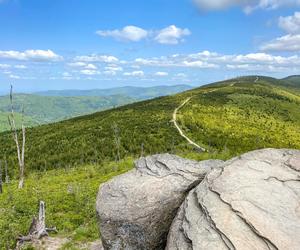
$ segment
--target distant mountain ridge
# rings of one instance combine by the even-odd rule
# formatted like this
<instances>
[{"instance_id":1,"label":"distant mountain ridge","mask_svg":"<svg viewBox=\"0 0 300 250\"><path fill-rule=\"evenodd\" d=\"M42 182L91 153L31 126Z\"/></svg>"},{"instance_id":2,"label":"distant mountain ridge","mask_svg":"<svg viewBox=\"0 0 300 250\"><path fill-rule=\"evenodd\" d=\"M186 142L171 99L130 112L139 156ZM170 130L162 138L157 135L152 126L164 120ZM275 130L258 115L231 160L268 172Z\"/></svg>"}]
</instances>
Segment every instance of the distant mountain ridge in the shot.
<instances>
[{"instance_id":1,"label":"distant mountain ridge","mask_svg":"<svg viewBox=\"0 0 300 250\"><path fill-rule=\"evenodd\" d=\"M52 90L33 93L34 94L44 96L65 96L63 97L72 96L102 96L123 95L137 99L148 99L156 97L161 96L169 95L185 91L193 88L192 86L186 85L179 85L169 86L159 85L161 86L145 87L141 87L127 86L114 88L102 89L80 90L71 89L67 90Z\"/></svg>"},{"instance_id":2,"label":"distant mountain ridge","mask_svg":"<svg viewBox=\"0 0 300 250\"><path fill-rule=\"evenodd\" d=\"M48 91L31 94L14 94L14 107L17 120L21 121L21 114L22 106L24 106L25 116L25 125L28 127L55 122L78 116L105 110L142 100L150 99L161 96L169 95L184 91L193 87L186 85L178 85L176 86L161 86L144 88L142 87L125 87L105 89L83 90L68 90ZM9 96L0 96L0 131L8 130L9 128L7 120L8 113L10 110Z\"/></svg>"}]
</instances>

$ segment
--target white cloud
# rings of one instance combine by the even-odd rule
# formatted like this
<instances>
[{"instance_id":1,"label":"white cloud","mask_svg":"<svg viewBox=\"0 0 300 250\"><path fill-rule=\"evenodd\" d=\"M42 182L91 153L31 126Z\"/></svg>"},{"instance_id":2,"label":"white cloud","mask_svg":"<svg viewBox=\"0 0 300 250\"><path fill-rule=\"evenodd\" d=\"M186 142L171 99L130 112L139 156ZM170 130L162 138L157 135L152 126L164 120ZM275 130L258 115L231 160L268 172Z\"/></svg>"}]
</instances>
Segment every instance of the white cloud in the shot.
<instances>
[{"instance_id":1,"label":"white cloud","mask_svg":"<svg viewBox=\"0 0 300 250\"><path fill-rule=\"evenodd\" d=\"M200 9L205 10L211 11L212 10L221 10L236 6L242 7L243 9L246 13L250 13L255 10L260 9L275 9L286 6L299 6L300 4L300 0L194 0L194 2Z\"/></svg>"},{"instance_id":2,"label":"white cloud","mask_svg":"<svg viewBox=\"0 0 300 250\"><path fill-rule=\"evenodd\" d=\"M123 71L123 68L118 66L108 66L104 68L106 69L104 70L111 71Z\"/></svg>"},{"instance_id":3,"label":"white cloud","mask_svg":"<svg viewBox=\"0 0 300 250\"><path fill-rule=\"evenodd\" d=\"M85 70L81 70L80 73L84 75L96 75L100 74L100 72L96 70L83 69Z\"/></svg>"},{"instance_id":4,"label":"white cloud","mask_svg":"<svg viewBox=\"0 0 300 250\"><path fill-rule=\"evenodd\" d=\"M25 65L15 65L14 67L18 69L27 69L27 66Z\"/></svg>"},{"instance_id":5,"label":"white cloud","mask_svg":"<svg viewBox=\"0 0 300 250\"><path fill-rule=\"evenodd\" d=\"M276 38L263 44L260 48L263 51L300 51L300 12L295 12L294 15L290 16L283 17L281 16L278 21L278 26L282 29L287 32L287 34Z\"/></svg>"},{"instance_id":6,"label":"white cloud","mask_svg":"<svg viewBox=\"0 0 300 250\"><path fill-rule=\"evenodd\" d=\"M116 63L120 60L119 59L113 56L107 55L103 55L91 54L93 55L83 56L79 56L75 57L75 61L84 62L97 62L112 63Z\"/></svg>"},{"instance_id":7,"label":"white cloud","mask_svg":"<svg viewBox=\"0 0 300 250\"><path fill-rule=\"evenodd\" d=\"M195 55L181 56L177 55L179 56L174 57L174 55L169 57L152 58L148 59L140 58L135 59L134 63L138 65L150 66L163 67L172 67L203 68L216 68L219 66L218 65L204 61L203 62L204 56L201 61L198 57L196 58L195 59Z\"/></svg>"},{"instance_id":8,"label":"white cloud","mask_svg":"<svg viewBox=\"0 0 300 250\"><path fill-rule=\"evenodd\" d=\"M117 40L124 41L130 41L137 42L147 38L161 44L169 44L173 45L183 41L183 37L191 34L191 32L186 28L183 29L175 26L176 25L171 25L167 27L160 30L146 30L136 26L125 26L122 30L115 29L117 30L106 30L104 31L102 30L95 32L99 35L103 37L112 37Z\"/></svg>"},{"instance_id":9,"label":"white cloud","mask_svg":"<svg viewBox=\"0 0 300 250\"><path fill-rule=\"evenodd\" d=\"M132 72L126 72L122 75L127 76L133 76L140 77L144 76L144 72L142 71L134 71Z\"/></svg>"},{"instance_id":10,"label":"white cloud","mask_svg":"<svg viewBox=\"0 0 300 250\"><path fill-rule=\"evenodd\" d=\"M0 69L7 69L11 67L11 65L5 64L0 64Z\"/></svg>"},{"instance_id":11,"label":"white cloud","mask_svg":"<svg viewBox=\"0 0 300 250\"><path fill-rule=\"evenodd\" d=\"M88 64L84 67L87 69L95 69L93 70L97 69L97 66L93 64L89 63L91 64Z\"/></svg>"},{"instance_id":12,"label":"white cloud","mask_svg":"<svg viewBox=\"0 0 300 250\"><path fill-rule=\"evenodd\" d=\"M279 19L279 27L286 31L287 33L291 34L295 34L300 33L300 12L295 12L293 16L282 17L282 15Z\"/></svg>"},{"instance_id":13,"label":"white cloud","mask_svg":"<svg viewBox=\"0 0 300 250\"><path fill-rule=\"evenodd\" d=\"M115 76L117 74L116 71L111 70L107 70L103 72L104 75Z\"/></svg>"},{"instance_id":14,"label":"white cloud","mask_svg":"<svg viewBox=\"0 0 300 250\"><path fill-rule=\"evenodd\" d=\"M12 74L8 76L10 77L8 78L15 79L20 79L21 77L17 75Z\"/></svg>"},{"instance_id":15,"label":"white cloud","mask_svg":"<svg viewBox=\"0 0 300 250\"><path fill-rule=\"evenodd\" d=\"M112 37L118 40L132 41L137 42L141 40L146 38L148 35L148 31L136 26L126 26L121 30L117 30L119 29L113 30L100 30L95 33L99 35L99 36L106 37Z\"/></svg>"},{"instance_id":16,"label":"white cloud","mask_svg":"<svg viewBox=\"0 0 300 250\"><path fill-rule=\"evenodd\" d=\"M73 80L74 79L70 73L68 72L63 72L62 75L63 76L62 79L67 80Z\"/></svg>"},{"instance_id":17,"label":"white cloud","mask_svg":"<svg viewBox=\"0 0 300 250\"><path fill-rule=\"evenodd\" d=\"M168 72L157 72L156 71L155 76L168 76Z\"/></svg>"},{"instance_id":18,"label":"white cloud","mask_svg":"<svg viewBox=\"0 0 300 250\"><path fill-rule=\"evenodd\" d=\"M63 72L63 74L61 74L65 77L70 77L72 75L68 72Z\"/></svg>"},{"instance_id":19,"label":"white cloud","mask_svg":"<svg viewBox=\"0 0 300 250\"><path fill-rule=\"evenodd\" d=\"M183 61L183 66L189 67L202 68L218 68L218 65L211 63L209 63L201 61Z\"/></svg>"},{"instance_id":20,"label":"white cloud","mask_svg":"<svg viewBox=\"0 0 300 250\"><path fill-rule=\"evenodd\" d=\"M219 54L215 52L203 51L198 53L183 55L172 55L167 57L151 58L148 59L144 58L137 58L131 63L140 65L144 67L164 67L166 68L173 67L204 69L236 70L247 71L272 72L278 71L283 72L288 72L291 68L300 69L300 58L298 55L288 56L278 56L265 53L253 53L236 55L234 54ZM180 75L176 75L174 76L180 77Z\"/></svg>"},{"instance_id":21,"label":"white cloud","mask_svg":"<svg viewBox=\"0 0 300 250\"><path fill-rule=\"evenodd\" d=\"M72 67L85 67L86 65L86 63L84 62L74 62L67 64Z\"/></svg>"},{"instance_id":22,"label":"white cloud","mask_svg":"<svg viewBox=\"0 0 300 250\"><path fill-rule=\"evenodd\" d=\"M264 51L300 51L300 34L292 35L294 34L289 34L275 39L269 42L262 45L260 49Z\"/></svg>"},{"instance_id":23,"label":"white cloud","mask_svg":"<svg viewBox=\"0 0 300 250\"><path fill-rule=\"evenodd\" d=\"M16 51L10 50L12 51L0 51L0 58L17 60L21 60L40 61L59 61L63 59L63 57L54 53L53 51L49 50L25 50L24 52Z\"/></svg>"},{"instance_id":24,"label":"white cloud","mask_svg":"<svg viewBox=\"0 0 300 250\"><path fill-rule=\"evenodd\" d=\"M175 76L175 77L184 78L187 76L185 73L177 73Z\"/></svg>"},{"instance_id":25,"label":"white cloud","mask_svg":"<svg viewBox=\"0 0 300 250\"><path fill-rule=\"evenodd\" d=\"M164 44L177 44L182 41L183 41L183 37L186 36L190 35L191 33L188 28L183 29L179 28L174 25L171 25L159 31L158 32L154 39L156 41L159 43Z\"/></svg>"}]
</instances>

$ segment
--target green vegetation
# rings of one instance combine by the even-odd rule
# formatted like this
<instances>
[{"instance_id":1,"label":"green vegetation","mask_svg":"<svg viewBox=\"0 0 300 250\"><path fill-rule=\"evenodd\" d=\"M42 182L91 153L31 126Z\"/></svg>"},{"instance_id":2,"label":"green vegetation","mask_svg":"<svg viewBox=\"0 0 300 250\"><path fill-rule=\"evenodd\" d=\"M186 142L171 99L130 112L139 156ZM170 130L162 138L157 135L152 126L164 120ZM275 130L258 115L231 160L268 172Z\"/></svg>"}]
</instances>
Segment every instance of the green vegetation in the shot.
<instances>
[{"instance_id":1,"label":"green vegetation","mask_svg":"<svg viewBox=\"0 0 300 250\"><path fill-rule=\"evenodd\" d=\"M26 180L26 186L21 190L17 189L17 181L4 185L4 192L0 197L0 249L4 249L8 246L12 248L15 244L16 238L19 234L27 235L32 218L37 215L38 209L38 203L40 199L46 202L46 221L48 226L56 226L59 232L57 236L70 238L70 245L76 245L76 243L83 243L93 241L99 238L95 209L96 195L100 184L108 180L114 176L125 172L132 168L132 158L127 158L118 163L106 163L102 165L86 165L76 168L66 168L48 171L35 172L29 175Z\"/></svg>"},{"instance_id":2,"label":"green vegetation","mask_svg":"<svg viewBox=\"0 0 300 250\"><path fill-rule=\"evenodd\" d=\"M188 105L181 110L180 122L189 136L206 147L219 150L218 151L225 149L235 154L242 153L253 149L271 147L280 148L300 148L300 96L293 96L277 89L264 86L260 84L251 86L238 83L231 87L220 89L216 91L205 94L194 96Z\"/></svg>"},{"instance_id":3,"label":"green vegetation","mask_svg":"<svg viewBox=\"0 0 300 250\"><path fill-rule=\"evenodd\" d=\"M185 132L198 143L208 147L210 152L225 153L230 156L253 149L264 147L290 147L299 148L299 115L300 105L299 96L285 88L281 88L279 84L274 84L277 80L270 78L262 78L255 84L253 78L249 77L219 83L192 90L179 94L140 102L52 124L32 128L27 130L26 163L27 171L36 170L46 170L78 165L100 163L104 161L111 161L116 159L116 151L112 126L115 122L120 132L121 142L120 152L122 158L129 156L138 157L143 149L144 154L152 154L166 152L173 152L179 154L184 154L193 151L193 147L187 144L184 138L179 135L172 122L172 113L187 97L194 96L180 111L178 118ZM8 132L0 135L0 155L7 157L12 175L16 175L17 160L15 154L15 147ZM207 93L210 89L215 91Z\"/></svg>"},{"instance_id":4,"label":"green vegetation","mask_svg":"<svg viewBox=\"0 0 300 250\"><path fill-rule=\"evenodd\" d=\"M27 127L31 127L35 126L59 121L74 117L112 108L120 106L140 100L144 100L156 97L177 93L192 88L187 85L179 85L175 86L161 86L144 88L140 87L126 87L106 89L84 90L71 90L51 91L39 92L35 94L14 94L14 104L17 117L21 117L22 108L24 105L25 119L25 123ZM10 129L7 120L7 112L10 112L10 107L9 96L0 96L0 132L5 131Z\"/></svg>"},{"instance_id":5,"label":"green vegetation","mask_svg":"<svg viewBox=\"0 0 300 250\"><path fill-rule=\"evenodd\" d=\"M16 190L16 182L4 186L5 194L0 196L0 232L0 245L7 241L12 245L16 234L25 233L32 217L36 213L38 200L45 199L47 206L47 224L58 226L60 235L72 238L71 245L77 241L91 241L97 238L94 205L98 185L112 177L131 168L133 159L143 155L168 152L198 160L213 158L225 159L253 149L268 147L300 148L300 94L283 80L261 77L245 77L209 85L179 94L140 102L56 123L39 126L27 130L26 160L26 177L24 190ZM17 178L18 174L15 148L9 132L0 134L0 159L8 158L9 176ZM189 97L193 98L179 111L178 122L185 133L196 142L209 150L204 153L198 152L180 136L172 121L172 114L175 108ZM112 124L117 125L120 136L120 155L122 160L120 164L112 163L118 158Z\"/></svg>"},{"instance_id":6,"label":"green vegetation","mask_svg":"<svg viewBox=\"0 0 300 250\"><path fill-rule=\"evenodd\" d=\"M118 95L114 96L98 97L89 96L87 97L66 97L44 96L25 94L16 94L14 97L14 106L17 116L21 116L22 109L24 105L25 120L27 125L31 127L39 124L43 124L57 121L77 116L111 108L134 102L135 99L125 96ZM10 104L8 96L2 96L0 99L0 131L4 131L9 129L9 126L7 122L7 112L10 112Z\"/></svg>"}]
</instances>

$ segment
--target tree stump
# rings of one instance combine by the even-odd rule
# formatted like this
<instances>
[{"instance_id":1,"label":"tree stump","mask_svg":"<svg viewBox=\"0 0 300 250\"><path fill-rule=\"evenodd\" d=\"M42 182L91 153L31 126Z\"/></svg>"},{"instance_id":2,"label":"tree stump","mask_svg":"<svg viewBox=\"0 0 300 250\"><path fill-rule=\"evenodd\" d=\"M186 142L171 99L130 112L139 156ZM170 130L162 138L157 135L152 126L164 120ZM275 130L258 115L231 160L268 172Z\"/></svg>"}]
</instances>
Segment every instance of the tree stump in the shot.
<instances>
[{"instance_id":1,"label":"tree stump","mask_svg":"<svg viewBox=\"0 0 300 250\"><path fill-rule=\"evenodd\" d=\"M38 240L45 236L48 236L48 232L57 232L57 231L56 227L52 228L47 228L46 226L45 219L46 221L45 210L45 203L44 201L40 201L39 206L39 211L38 218L34 217L32 220L32 222L29 229L29 234L26 236L24 236L20 235L17 239L17 246L19 246L25 242L27 241L31 241Z\"/></svg>"}]
</instances>

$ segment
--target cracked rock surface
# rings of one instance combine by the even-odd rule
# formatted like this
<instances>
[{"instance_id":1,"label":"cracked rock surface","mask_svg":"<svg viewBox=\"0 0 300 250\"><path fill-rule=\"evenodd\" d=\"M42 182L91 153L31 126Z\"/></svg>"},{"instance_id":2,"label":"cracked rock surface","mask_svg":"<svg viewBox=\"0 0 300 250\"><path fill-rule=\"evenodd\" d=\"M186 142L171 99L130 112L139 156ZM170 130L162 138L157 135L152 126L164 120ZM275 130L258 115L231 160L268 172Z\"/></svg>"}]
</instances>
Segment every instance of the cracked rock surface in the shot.
<instances>
[{"instance_id":1,"label":"cracked rock surface","mask_svg":"<svg viewBox=\"0 0 300 250\"><path fill-rule=\"evenodd\" d=\"M103 245L105 249L123 249L138 250L164 249L168 232L171 224L179 208L186 196L188 192L200 183L208 172L215 167L221 166L223 161L215 160L211 160L199 162L184 159L174 155L166 154L143 157L134 163L136 168L127 173L114 178L100 187L96 203L97 212Z\"/></svg>"},{"instance_id":2,"label":"cracked rock surface","mask_svg":"<svg viewBox=\"0 0 300 250\"><path fill-rule=\"evenodd\" d=\"M265 149L250 152L226 162L222 167L212 170L198 186L190 192L180 208L172 224L168 237L167 250L188 250L192 249L203 250L239 249L246 250L273 250L277 249L288 250L300 250L300 151L291 150Z\"/></svg>"}]
</instances>

